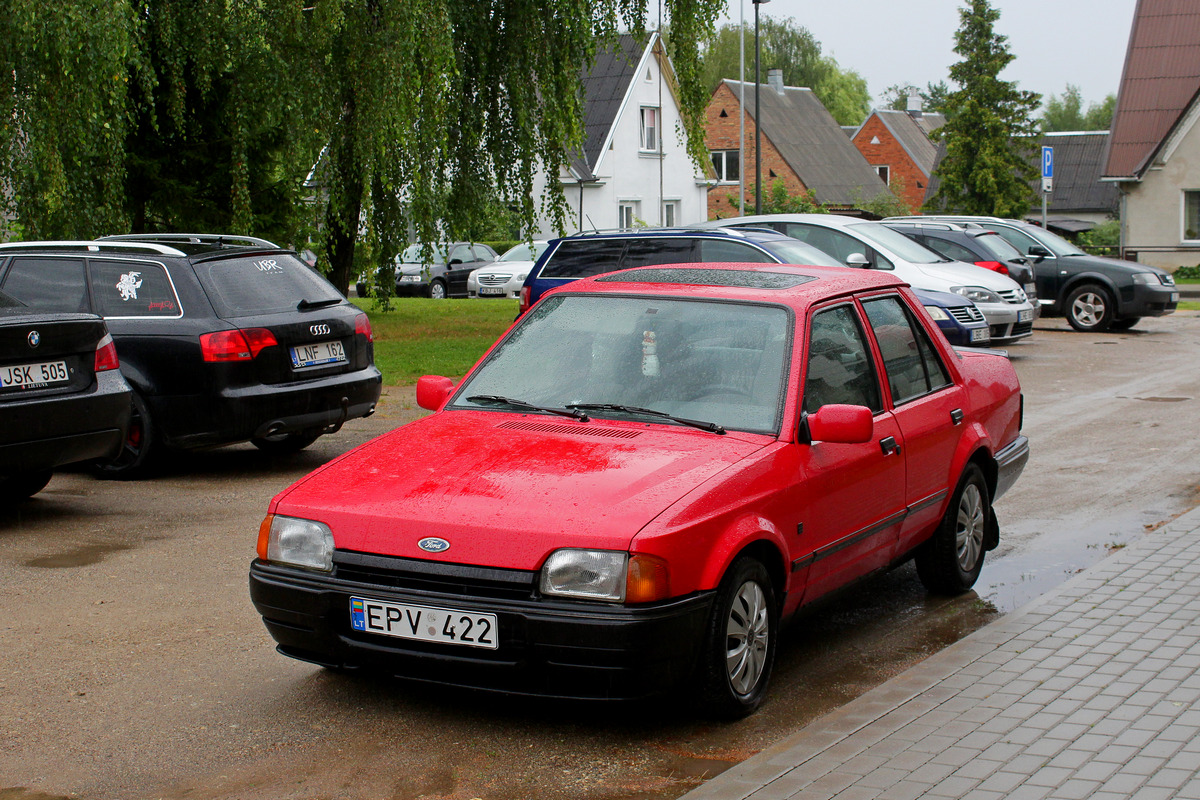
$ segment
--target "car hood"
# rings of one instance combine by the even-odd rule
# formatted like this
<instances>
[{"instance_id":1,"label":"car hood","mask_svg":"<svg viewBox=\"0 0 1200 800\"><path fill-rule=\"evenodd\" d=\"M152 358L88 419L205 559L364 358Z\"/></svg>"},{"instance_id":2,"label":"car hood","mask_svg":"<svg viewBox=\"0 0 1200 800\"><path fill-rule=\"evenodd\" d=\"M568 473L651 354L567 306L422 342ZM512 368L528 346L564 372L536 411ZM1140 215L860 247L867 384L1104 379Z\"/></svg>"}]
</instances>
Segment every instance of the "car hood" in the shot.
<instances>
[{"instance_id":1,"label":"car hood","mask_svg":"<svg viewBox=\"0 0 1200 800\"><path fill-rule=\"evenodd\" d=\"M995 291L1011 291L1020 287L1012 279L994 271L976 265L958 261L952 261L944 263L911 265L911 268L920 274L920 278L906 279L914 287L946 291L952 286L979 286Z\"/></svg>"},{"instance_id":2,"label":"car hood","mask_svg":"<svg viewBox=\"0 0 1200 800\"><path fill-rule=\"evenodd\" d=\"M586 423L546 416L482 411L448 411L432 415L369 442L294 484L272 502L273 513L318 520L330 526L337 549L468 564L532 570L540 567L548 553L563 546L624 550L643 527L691 490L772 441L761 436L719 435L689 428L593 420ZM450 548L434 556L418 548L417 542L429 536L449 541Z\"/></svg>"}]
</instances>

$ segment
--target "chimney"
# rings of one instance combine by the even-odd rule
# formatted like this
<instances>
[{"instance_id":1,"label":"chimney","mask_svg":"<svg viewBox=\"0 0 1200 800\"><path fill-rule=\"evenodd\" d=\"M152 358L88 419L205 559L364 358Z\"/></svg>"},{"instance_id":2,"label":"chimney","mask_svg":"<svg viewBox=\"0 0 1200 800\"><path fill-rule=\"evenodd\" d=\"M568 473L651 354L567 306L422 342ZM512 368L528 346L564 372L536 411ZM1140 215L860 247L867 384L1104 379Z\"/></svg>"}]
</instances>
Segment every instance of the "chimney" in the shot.
<instances>
[{"instance_id":1,"label":"chimney","mask_svg":"<svg viewBox=\"0 0 1200 800\"><path fill-rule=\"evenodd\" d=\"M907 97L907 113L915 119L920 119L923 115L923 107L922 100L919 94L912 92Z\"/></svg>"},{"instance_id":2,"label":"chimney","mask_svg":"<svg viewBox=\"0 0 1200 800\"><path fill-rule=\"evenodd\" d=\"M778 68L774 69L769 69L767 73L767 84L774 89L780 95L784 95L784 86L783 82L782 69Z\"/></svg>"}]
</instances>

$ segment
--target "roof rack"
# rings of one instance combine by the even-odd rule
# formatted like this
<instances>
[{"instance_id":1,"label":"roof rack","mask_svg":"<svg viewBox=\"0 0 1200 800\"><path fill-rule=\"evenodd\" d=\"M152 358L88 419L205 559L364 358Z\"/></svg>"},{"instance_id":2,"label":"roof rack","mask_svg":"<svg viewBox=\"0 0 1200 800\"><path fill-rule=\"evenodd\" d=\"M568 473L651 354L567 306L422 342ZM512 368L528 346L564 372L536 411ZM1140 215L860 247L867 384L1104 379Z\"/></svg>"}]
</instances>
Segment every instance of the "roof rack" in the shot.
<instances>
[{"instance_id":1,"label":"roof rack","mask_svg":"<svg viewBox=\"0 0 1200 800\"><path fill-rule=\"evenodd\" d=\"M278 245L261 238L250 236L223 234L158 233L153 234L124 234L99 237L97 241L156 242L173 242L195 244L211 244L219 247L227 245L248 245L258 247L268 247L274 249L281 249Z\"/></svg>"},{"instance_id":2,"label":"roof rack","mask_svg":"<svg viewBox=\"0 0 1200 800\"><path fill-rule=\"evenodd\" d=\"M589 229L577 231L569 236L609 235L627 235L634 236L648 234L710 235L715 234L745 238L746 234L742 231L779 233L768 227L757 227L735 228L687 226L663 227L650 226L639 228L633 228Z\"/></svg>"},{"instance_id":3,"label":"roof rack","mask_svg":"<svg viewBox=\"0 0 1200 800\"><path fill-rule=\"evenodd\" d=\"M52 250L76 250L82 252L100 252L109 251L113 252L146 251L162 255L185 256L185 253L176 248L161 243L128 241L106 242L97 240L95 241L41 241L0 243L0 249L37 251Z\"/></svg>"}]
</instances>

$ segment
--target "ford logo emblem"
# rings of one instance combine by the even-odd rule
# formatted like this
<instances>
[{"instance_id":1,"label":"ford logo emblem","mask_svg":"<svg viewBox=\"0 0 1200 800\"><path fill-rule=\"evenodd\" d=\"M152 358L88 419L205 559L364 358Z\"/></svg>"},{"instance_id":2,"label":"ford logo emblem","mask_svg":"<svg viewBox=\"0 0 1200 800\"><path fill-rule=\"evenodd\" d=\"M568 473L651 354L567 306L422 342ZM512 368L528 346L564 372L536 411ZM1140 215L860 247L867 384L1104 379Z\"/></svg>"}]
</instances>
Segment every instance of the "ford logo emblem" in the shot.
<instances>
[{"instance_id":1,"label":"ford logo emblem","mask_svg":"<svg viewBox=\"0 0 1200 800\"><path fill-rule=\"evenodd\" d=\"M35 348L39 346L40 342L40 334L38 331L34 330L28 334L27 339L29 346Z\"/></svg>"},{"instance_id":2,"label":"ford logo emblem","mask_svg":"<svg viewBox=\"0 0 1200 800\"><path fill-rule=\"evenodd\" d=\"M443 552L449 549L450 543L443 539L435 537L429 537L423 539L418 542L418 547L425 551L433 553L438 553Z\"/></svg>"},{"instance_id":3,"label":"ford logo emblem","mask_svg":"<svg viewBox=\"0 0 1200 800\"><path fill-rule=\"evenodd\" d=\"M328 335L330 332L330 327L326 324L310 325L310 333L315 336L322 335Z\"/></svg>"}]
</instances>

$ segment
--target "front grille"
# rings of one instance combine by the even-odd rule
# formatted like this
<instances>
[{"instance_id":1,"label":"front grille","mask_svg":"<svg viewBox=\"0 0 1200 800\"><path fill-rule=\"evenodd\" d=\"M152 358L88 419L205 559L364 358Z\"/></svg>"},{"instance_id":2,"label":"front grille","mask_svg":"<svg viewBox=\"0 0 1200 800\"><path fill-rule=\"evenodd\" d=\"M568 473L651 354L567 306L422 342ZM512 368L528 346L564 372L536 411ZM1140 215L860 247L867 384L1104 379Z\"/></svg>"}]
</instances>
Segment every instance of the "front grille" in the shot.
<instances>
[{"instance_id":1,"label":"front grille","mask_svg":"<svg viewBox=\"0 0 1200 800\"><path fill-rule=\"evenodd\" d=\"M340 550L334 553L334 578L346 581L409 591L468 597L483 597L503 599L525 600L533 597L537 576L537 572L471 566L376 555Z\"/></svg>"},{"instance_id":2,"label":"front grille","mask_svg":"<svg viewBox=\"0 0 1200 800\"><path fill-rule=\"evenodd\" d=\"M953 317L960 323L968 323L982 321L984 317L981 311L977 307L973 306L953 307L948 309Z\"/></svg>"},{"instance_id":3,"label":"front grille","mask_svg":"<svg viewBox=\"0 0 1200 800\"><path fill-rule=\"evenodd\" d=\"M1013 289L996 292L1005 302L1011 304L1019 304L1025 302L1025 298L1022 291L1019 289Z\"/></svg>"},{"instance_id":4,"label":"front grille","mask_svg":"<svg viewBox=\"0 0 1200 800\"><path fill-rule=\"evenodd\" d=\"M479 274L476 279L480 285L491 286L498 286L506 284L509 280L510 276L503 274L498 275L494 274Z\"/></svg>"},{"instance_id":5,"label":"front grille","mask_svg":"<svg viewBox=\"0 0 1200 800\"><path fill-rule=\"evenodd\" d=\"M1031 333L1033 328L1033 323L1031 322L1025 322L1015 323L1012 327L1012 335L1015 336Z\"/></svg>"}]
</instances>

